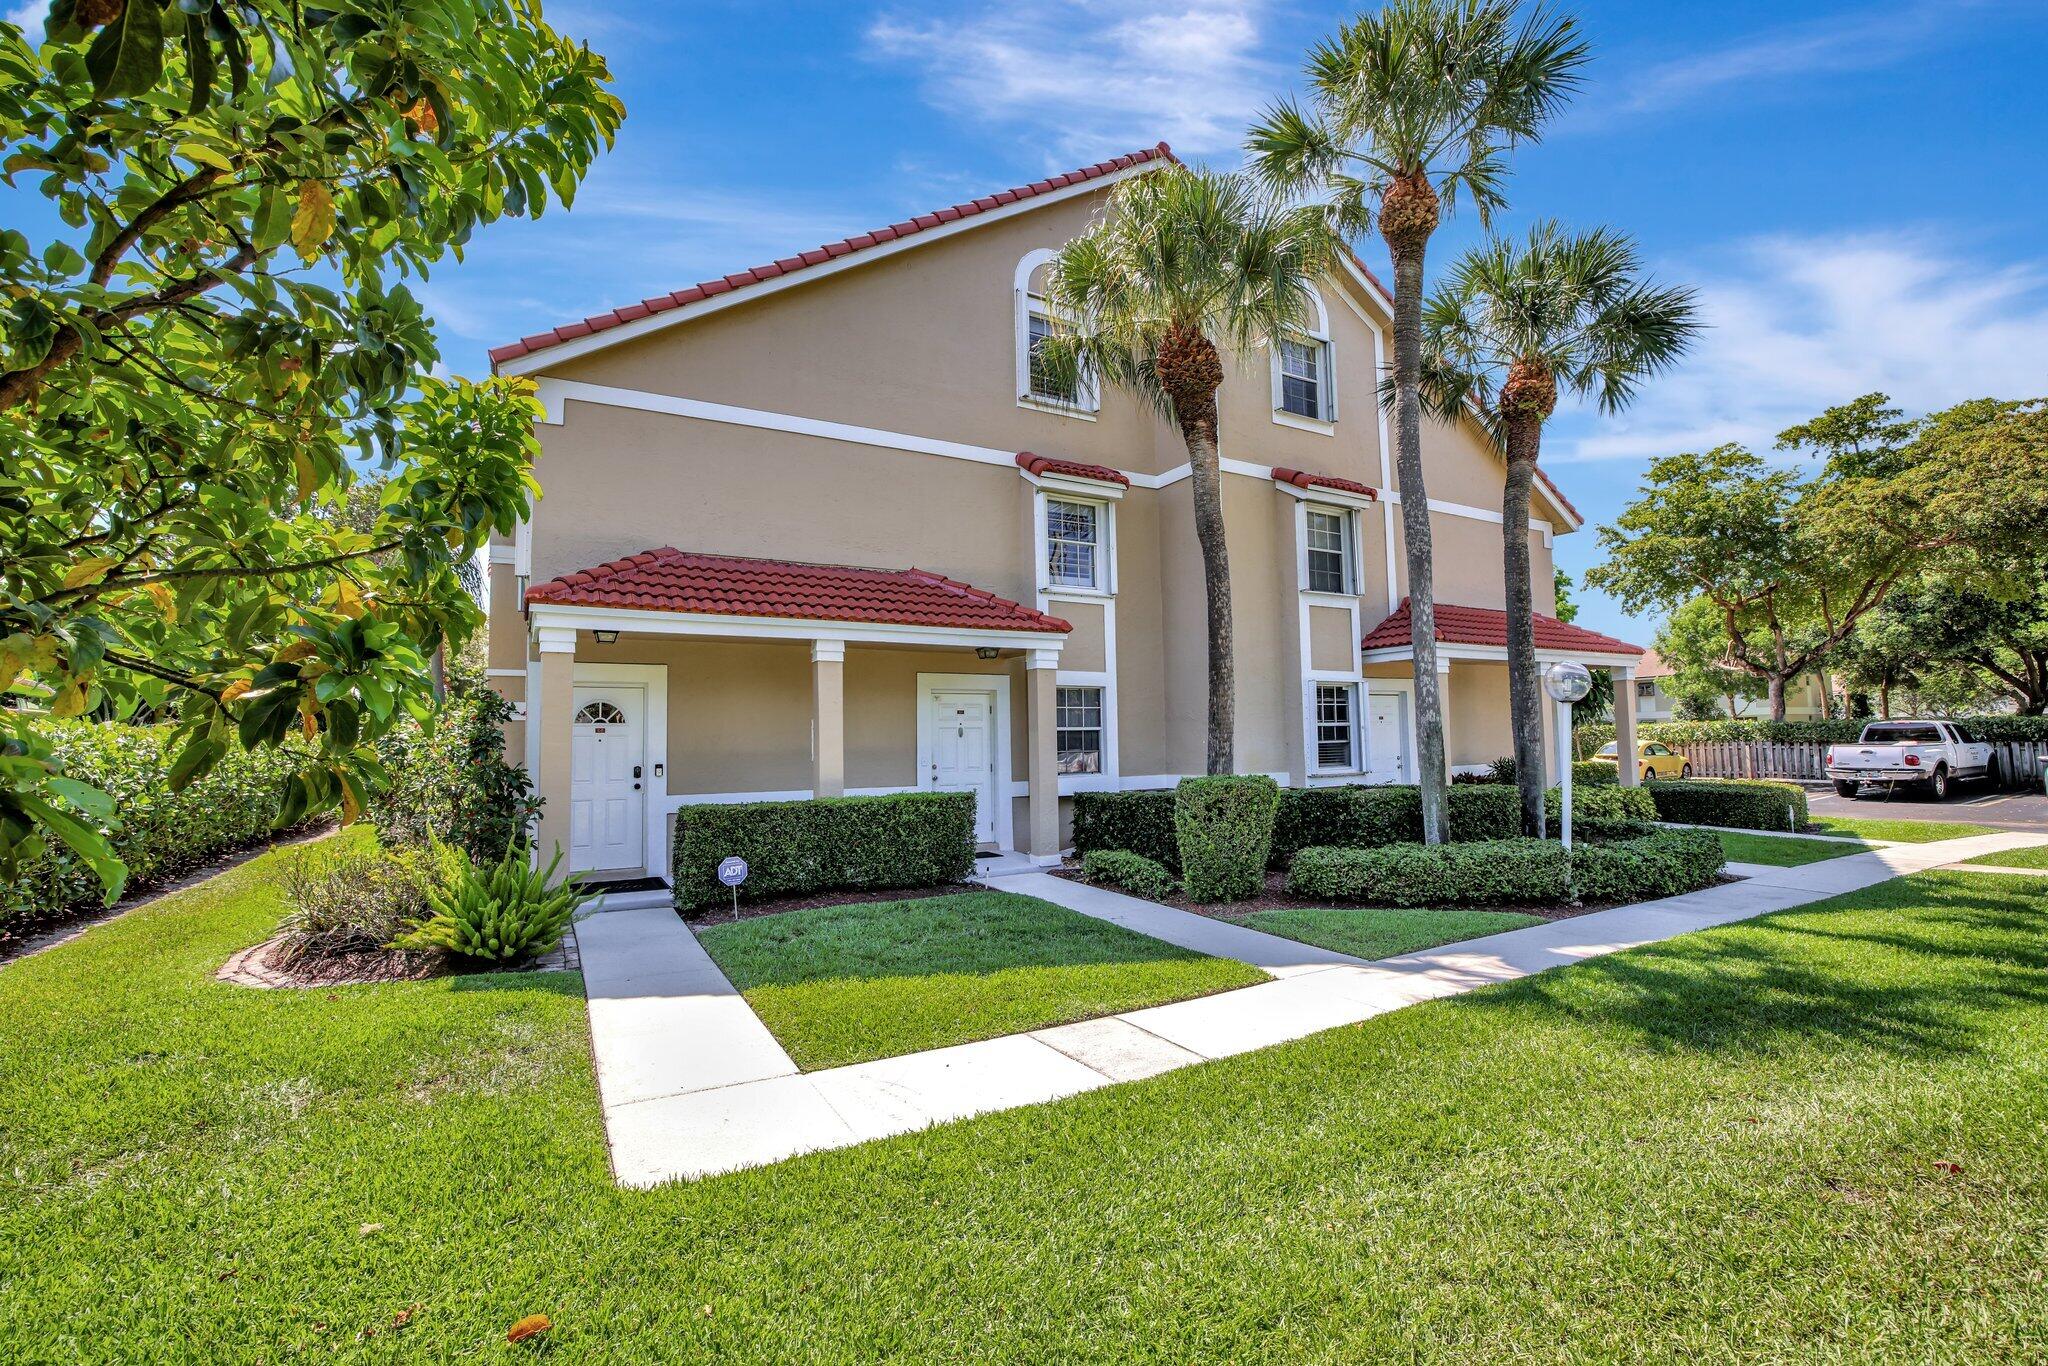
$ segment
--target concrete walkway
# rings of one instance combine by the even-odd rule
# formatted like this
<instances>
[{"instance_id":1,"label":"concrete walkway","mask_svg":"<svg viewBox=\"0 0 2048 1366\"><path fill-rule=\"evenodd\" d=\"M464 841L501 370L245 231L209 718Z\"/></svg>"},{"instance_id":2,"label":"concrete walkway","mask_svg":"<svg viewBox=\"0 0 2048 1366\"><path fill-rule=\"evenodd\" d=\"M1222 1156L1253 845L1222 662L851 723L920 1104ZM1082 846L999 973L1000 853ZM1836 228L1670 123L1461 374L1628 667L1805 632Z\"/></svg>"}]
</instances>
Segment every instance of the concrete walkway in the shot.
<instances>
[{"instance_id":1,"label":"concrete walkway","mask_svg":"<svg viewBox=\"0 0 2048 1366\"><path fill-rule=\"evenodd\" d=\"M987 878L990 887L1029 894L1176 944L1257 964L1276 980L1220 994L1027 1033L802 1075L672 912L632 911L593 916L579 925L599 1082L616 1178L626 1186L644 1186L774 1163L800 1153L848 1146L978 1114L1051 1100L1289 1041L1399 1009L1699 930L1797 906L1975 856L2048 842L2048 835L2004 832L1931 844L1903 845L1792 868L1760 868L1744 881L1370 963L1036 872Z\"/></svg>"}]
</instances>

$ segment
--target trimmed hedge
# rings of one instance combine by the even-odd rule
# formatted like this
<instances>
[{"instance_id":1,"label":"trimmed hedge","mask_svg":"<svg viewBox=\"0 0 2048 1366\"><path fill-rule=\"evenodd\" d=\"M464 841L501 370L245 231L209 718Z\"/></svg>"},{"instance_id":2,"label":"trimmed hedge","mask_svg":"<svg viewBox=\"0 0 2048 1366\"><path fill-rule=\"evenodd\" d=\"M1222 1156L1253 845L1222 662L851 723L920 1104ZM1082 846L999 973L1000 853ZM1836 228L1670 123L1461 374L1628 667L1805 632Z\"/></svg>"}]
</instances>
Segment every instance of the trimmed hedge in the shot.
<instances>
[{"instance_id":1,"label":"trimmed hedge","mask_svg":"<svg viewBox=\"0 0 2048 1366\"><path fill-rule=\"evenodd\" d=\"M523 766L506 762L503 724L511 715L511 706L495 691L480 689L451 694L437 710L432 730L406 719L377 742L377 753L391 776L390 786L370 802L367 813L384 845L402 848L424 847L429 833L464 852L480 868L497 864L514 841L524 844L540 805Z\"/></svg>"},{"instance_id":2,"label":"trimmed hedge","mask_svg":"<svg viewBox=\"0 0 2048 1366\"><path fill-rule=\"evenodd\" d=\"M1659 818L1655 800L1644 786L1624 787L1614 784L1585 787L1576 786L1576 777L1573 798L1573 816L1575 824L1586 821L1620 821L1651 822ZM1550 788L1546 793L1546 827L1555 831L1562 817L1562 792L1560 788Z\"/></svg>"},{"instance_id":3,"label":"trimmed hedge","mask_svg":"<svg viewBox=\"0 0 2048 1366\"><path fill-rule=\"evenodd\" d=\"M1581 759L1573 763L1573 777L1575 786L1592 786L1615 785L1619 783L1619 769L1614 763ZM1508 784L1516 783L1516 765L1513 756L1503 756L1492 761L1485 776L1480 781Z\"/></svg>"},{"instance_id":4,"label":"trimmed hedge","mask_svg":"<svg viewBox=\"0 0 2048 1366\"><path fill-rule=\"evenodd\" d=\"M1072 798L1073 847L1082 857L1093 851L1127 851L1141 855L1177 875L1181 865L1174 825L1174 792L1170 789L1105 793L1079 793Z\"/></svg>"},{"instance_id":5,"label":"trimmed hedge","mask_svg":"<svg viewBox=\"0 0 2048 1366\"><path fill-rule=\"evenodd\" d=\"M715 876L719 861L734 854L747 860L751 872L739 895L746 902L825 891L908 888L959 883L973 870L975 801L973 793L919 792L884 796L688 806L679 811L672 866L675 905L683 910L726 903L731 895Z\"/></svg>"},{"instance_id":6,"label":"trimmed hedge","mask_svg":"<svg viewBox=\"0 0 2048 1366\"><path fill-rule=\"evenodd\" d=\"M1264 889L1264 875L1271 851L1280 790L1274 780L1263 775L1218 776L1183 779L1175 790L1174 819L1184 888L1189 899L1202 902L1232 901L1254 896Z\"/></svg>"},{"instance_id":7,"label":"trimmed hedge","mask_svg":"<svg viewBox=\"0 0 2048 1366\"><path fill-rule=\"evenodd\" d=\"M1096 850L1084 855L1082 862L1083 875L1091 882L1118 887L1134 895L1155 900L1171 895L1178 885L1167 869L1153 859L1125 850Z\"/></svg>"},{"instance_id":8,"label":"trimmed hedge","mask_svg":"<svg viewBox=\"0 0 2048 1366\"><path fill-rule=\"evenodd\" d=\"M1798 784L1765 780L1692 779L1649 783L1645 789L1654 801L1657 819L1682 823L1742 829L1784 831L1803 828L1808 822L1807 794Z\"/></svg>"},{"instance_id":9,"label":"trimmed hedge","mask_svg":"<svg viewBox=\"0 0 2048 1366\"><path fill-rule=\"evenodd\" d=\"M1525 838L1433 846L1401 844L1369 849L1316 847L1300 851L1289 870L1289 892L1299 897L1400 907L1565 903L1574 893L1583 900L1618 902L1681 894L1714 883L1724 863L1719 840L1711 832L1667 829L1631 823L1615 823L1602 839L1577 842L1569 856L1558 842Z\"/></svg>"},{"instance_id":10,"label":"trimmed hedge","mask_svg":"<svg viewBox=\"0 0 2048 1366\"><path fill-rule=\"evenodd\" d=\"M1843 743L1859 739L1864 726L1880 718L1772 722L1767 719L1732 719L1643 723L1637 726L1638 738L1659 740L1668 744L1753 741ZM1990 741L2048 742L2048 717L1999 714L1948 718L1970 728ZM1579 727L1577 731L1582 752L1589 742L1595 748L1614 738L1612 725Z\"/></svg>"},{"instance_id":11,"label":"trimmed hedge","mask_svg":"<svg viewBox=\"0 0 2048 1366\"><path fill-rule=\"evenodd\" d=\"M115 854L128 866L127 895L164 883L223 854L274 836L272 823L286 779L305 762L305 753L295 746L247 751L232 745L211 770L180 793L171 792L168 781L174 726L73 721L48 723L53 757L64 773L111 795L120 825L110 833ZM104 905L104 888L92 870L58 840L50 839L44 852L23 864L14 879L0 887L0 923L19 917L52 918Z\"/></svg>"}]
</instances>

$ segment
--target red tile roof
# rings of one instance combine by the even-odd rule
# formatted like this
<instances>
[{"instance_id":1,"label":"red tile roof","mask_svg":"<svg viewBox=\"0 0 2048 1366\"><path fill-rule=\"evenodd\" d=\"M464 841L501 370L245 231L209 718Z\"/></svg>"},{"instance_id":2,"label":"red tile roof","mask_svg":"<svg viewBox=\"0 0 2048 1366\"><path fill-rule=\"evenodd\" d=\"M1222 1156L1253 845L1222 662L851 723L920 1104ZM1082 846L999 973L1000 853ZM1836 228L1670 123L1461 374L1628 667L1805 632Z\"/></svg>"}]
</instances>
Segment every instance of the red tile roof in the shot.
<instances>
[{"instance_id":1,"label":"red tile roof","mask_svg":"<svg viewBox=\"0 0 2048 1366\"><path fill-rule=\"evenodd\" d=\"M932 228L1154 160L1173 159L1170 147L1163 141L1153 147L945 208L729 275L528 336L488 352L494 366L561 343L788 274Z\"/></svg>"},{"instance_id":2,"label":"red tile roof","mask_svg":"<svg viewBox=\"0 0 2048 1366\"><path fill-rule=\"evenodd\" d=\"M1503 610L1438 603L1435 610L1436 640L1441 643L1505 647L1507 618ZM1642 647L1540 614L1534 614L1535 647L1542 650L1604 654L1644 654ZM1363 649L1407 648L1411 643L1412 628L1409 600L1404 598L1396 611L1372 629L1363 640Z\"/></svg>"},{"instance_id":3,"label":"red tile roof","mask_svg":"<svg viewBox=\"0 0 2048 1366\"><path fill-rule=\"evenodd\" d=\"M917 569L893 570L698 554L662 547L537 584L526 592L527 605L550 604L717 615L1056 633L1071 631L1070 623L941 575Z\"/></svg>"},{"instance_id":4,"label":"red tile roof","mask_svg":"<svg viewBox=\"0 0 2048 1366\"><path fill-rule=\"evenodd\" d=\"M1379 495L1375 488L1360 482L1336 476L1308 472L1282 467L1275 467L1273 471L1274 481L1306 490L1315 487L1324 487L1376 500Z\"/></svg>"},{"instance_id":5,"label":"red tile roof","mask_svg":"<svg viewBox=\"0 0 2048 1366\"><path fill-rule=\"evenodd\" d=\"M1129 477L1114 468L1042 456L1028 451L1016 453L1016 464L1031 475L1051 474L1090 479L1126 486L1130 483Z\"/></svg>"}]
</instances>

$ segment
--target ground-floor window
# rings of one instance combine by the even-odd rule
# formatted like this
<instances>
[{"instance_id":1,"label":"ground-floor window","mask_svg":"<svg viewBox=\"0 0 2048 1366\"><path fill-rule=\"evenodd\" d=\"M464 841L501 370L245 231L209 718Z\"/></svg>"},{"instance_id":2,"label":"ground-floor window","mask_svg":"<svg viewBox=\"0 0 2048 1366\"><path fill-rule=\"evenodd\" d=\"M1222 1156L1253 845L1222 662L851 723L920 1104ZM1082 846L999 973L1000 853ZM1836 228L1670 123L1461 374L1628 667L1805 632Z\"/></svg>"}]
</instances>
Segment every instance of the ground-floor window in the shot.
<instances>
[{"instance_id":1,"label":"ground-floor window","mask_svg":"<svg viewBox=\"0 0 2048 1366\"><path fill-rule=\"evenodd\" d=\"M1103 743L1103 688L1094 686L1062 686L1057 689L1056 714L1058 774L1098 774L1102 773Z\"/></svg>"},{"instance_id":2,"label":"ground-floor window","mask_svg":"<svg viewBox=\"0 0 2048 1366\"><path fill-rule=\"evenodd\" d=\"M1358 767L1356 714L1357 688L1356 684L1318 684L1315 691L1316 767L1324 771L1354 770Z\"/></svg>"}]
</instances>

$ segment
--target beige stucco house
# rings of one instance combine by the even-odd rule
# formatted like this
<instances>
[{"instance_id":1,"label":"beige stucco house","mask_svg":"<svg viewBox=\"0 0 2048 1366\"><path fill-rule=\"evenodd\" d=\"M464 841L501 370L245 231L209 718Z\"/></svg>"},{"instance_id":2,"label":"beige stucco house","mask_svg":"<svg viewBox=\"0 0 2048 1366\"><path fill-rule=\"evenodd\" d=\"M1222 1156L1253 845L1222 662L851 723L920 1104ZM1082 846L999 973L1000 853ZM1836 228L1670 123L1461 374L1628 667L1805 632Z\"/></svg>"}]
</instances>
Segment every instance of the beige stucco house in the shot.
<instances>
[{"instance_id":1,"label":"beige stucco house","mask_svg":"<svg viewBox=\"0 0 2048 1366\"><path fill-rule=\"evenodd\" d=\"M533 377L546 410L533 520L492 550L490 674L522 717L508 736L547 802L539 839L595 875L664 875L674 815L694 803L951 788L977 791L983 843L1053 861L1071 793L1167 786L1203 767L1205 717L1204 598L1182 441L1140 401L1115 390L1052 393L1030 359L1045 318L1036 291L1050 253L1086 226L1112 185L1166 164L1164 144L538 334L492 352L498 373ZM1399 499L1376 382L1390 345L1389 297L1354 261L1320 287L1314 319L1274 353L1238 357L1221 393L1224 488L1238 651L1237 768L1297 785L1413 778L1409 646L1376 630L1404 605ZM1501 460L1477 426L1432 426L1425 440L1439 602L1465 607L1440 626L1452 765L1479 766L1510 750L1501 619ZM1581 519L1547 480L1539 487L1531 545L1537 610L1553 608L1551 541ZM1639 653L1626 643L1550 623L1544 653L1628 671Z\"/></svg>"}]
</instances>

